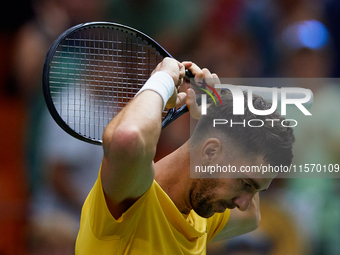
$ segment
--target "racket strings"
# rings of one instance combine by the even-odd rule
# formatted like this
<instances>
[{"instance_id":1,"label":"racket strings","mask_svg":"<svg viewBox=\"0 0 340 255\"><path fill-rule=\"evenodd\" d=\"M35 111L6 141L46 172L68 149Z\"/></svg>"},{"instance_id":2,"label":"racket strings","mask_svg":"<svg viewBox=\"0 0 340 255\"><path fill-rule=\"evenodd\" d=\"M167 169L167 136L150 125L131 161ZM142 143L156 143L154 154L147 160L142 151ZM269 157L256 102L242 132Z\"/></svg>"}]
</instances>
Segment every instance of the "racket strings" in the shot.
<instances>
[{"instance_id":1,"label":"racket strings","mask_svg":"<svg viewBox=\"0 0 340 255\"><path fill-rule=\"evenodd\" d=\"M125 107L143 85L149 77L152 71L163 58L155 49L144 40L133 34L124 31L112 29L102 29L98 27L77 31L62 42L57 49L50 65L50 91L54 105L62 119L66 121L70 128L87 138L101 140L104 129L111 120L121 109Z\"/></svg>"}]
</instances>

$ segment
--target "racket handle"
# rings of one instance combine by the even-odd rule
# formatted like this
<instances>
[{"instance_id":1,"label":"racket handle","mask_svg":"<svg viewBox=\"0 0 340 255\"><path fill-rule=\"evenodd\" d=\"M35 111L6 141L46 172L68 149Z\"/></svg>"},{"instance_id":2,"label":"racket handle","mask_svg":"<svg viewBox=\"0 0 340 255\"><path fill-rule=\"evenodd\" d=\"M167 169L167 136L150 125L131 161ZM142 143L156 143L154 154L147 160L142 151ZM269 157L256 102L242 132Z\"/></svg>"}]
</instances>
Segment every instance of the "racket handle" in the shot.
<instances>
[{"instance_id":1,"label":"racket handle","mask_svg":"<svg viewBox=\"0 0 340 255\"><path fill-rule=\"evenodd\" d=\"M185 72L185 78L189 80L192 78L194 78L194 76L190 70L186 69Z\"/></svg>"},{"instance_id":2,"label":"racket handle","mask_svg":"<svg viewBox=\"0 0 340 255\"><path fill-rule=\"evenodd\" d=\"M165 119L163 120L162 125L162 129L163 129L167 126L172 122L184 114L189 111L187 105L183 105L177 110L174 108L170 109L171 113L167 115Z\"/></svg>"}]
</instances>

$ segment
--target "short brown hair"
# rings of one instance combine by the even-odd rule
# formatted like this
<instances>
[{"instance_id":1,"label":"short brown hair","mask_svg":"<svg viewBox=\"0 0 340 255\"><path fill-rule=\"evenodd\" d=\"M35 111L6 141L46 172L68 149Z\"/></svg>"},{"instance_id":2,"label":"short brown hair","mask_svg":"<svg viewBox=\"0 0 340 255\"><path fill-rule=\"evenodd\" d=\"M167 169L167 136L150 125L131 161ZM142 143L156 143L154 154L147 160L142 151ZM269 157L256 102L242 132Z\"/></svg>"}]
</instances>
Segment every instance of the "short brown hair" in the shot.
<instances>
[{"instance_id":1,"label":"short brown hair","mask_svg":"<svg viewBox=\"0 0 340 255\"><path fill-rule=\"evenodd\" d=\"M211 104L207 110L207 114L202 116L198 122L190 141L192 147L200 141L207 139L211 134L218 133L226 136L236 144L240 150L248 155L264 155L265 162L274 166L282 165L286 166L290 165L293 157L292 149L295 138L292 129L286 121L284 126L281 124L284 119L277 111L269 115L262 116L254 114L249 110L247 102L248 98L246 91L244 94L244 108L245 110L244 115L233 115L233 98L230 91L225 91L221 96L222 106ZM234 122L243 122L248 123L249 120L252 120L264 123L261 127L252 127L248 125L243 126L241 125L232 126L224 125L217 125L213 127L213 120L222 118ZM258 95L253 94L253 105L255 109L262 110L271 109L271 104ZM275 121L267 121L270 120L277 120Z\"/></svg>"}]
</instances>

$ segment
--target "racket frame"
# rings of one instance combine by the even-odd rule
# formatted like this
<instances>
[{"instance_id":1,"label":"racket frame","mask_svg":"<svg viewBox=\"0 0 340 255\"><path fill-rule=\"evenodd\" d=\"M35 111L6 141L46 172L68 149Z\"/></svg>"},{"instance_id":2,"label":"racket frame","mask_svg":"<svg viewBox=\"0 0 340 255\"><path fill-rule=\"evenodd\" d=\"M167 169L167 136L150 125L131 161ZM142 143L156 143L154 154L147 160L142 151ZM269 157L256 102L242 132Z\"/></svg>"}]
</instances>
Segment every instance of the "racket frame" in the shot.
<instances>
[{"instance_id":1,"label":"racket frame","mask_svg":"<svg viewBox=\"0 0 340 255\"><path fill-rule=\"evenodd\" d=\"M78 31L88 29L86 28L100 27L98 28L107 27L116 29L132 34L137 37L145 41L160 54L163 58L168 57L173 58L169 53L154 40L150 37L143 33L131 27L116 23L98 21L100 22L93 22L83 23L72 27L63 32L53 43L50 48L46 56L43 68L43 92L46 104L51 115L57 124L66 132L77 139L97 145L102 145L102 141L99 139L88 137L78 133L74 130L62 119L57 110L53 102L51 95L49 78L51 63L55 53L59 46L64 40L68 36ZM188 111L186 104L178 109L169 109L167 114L162 122L162 128L164 128L176 119Z\"/></svg>"}]
</instances>

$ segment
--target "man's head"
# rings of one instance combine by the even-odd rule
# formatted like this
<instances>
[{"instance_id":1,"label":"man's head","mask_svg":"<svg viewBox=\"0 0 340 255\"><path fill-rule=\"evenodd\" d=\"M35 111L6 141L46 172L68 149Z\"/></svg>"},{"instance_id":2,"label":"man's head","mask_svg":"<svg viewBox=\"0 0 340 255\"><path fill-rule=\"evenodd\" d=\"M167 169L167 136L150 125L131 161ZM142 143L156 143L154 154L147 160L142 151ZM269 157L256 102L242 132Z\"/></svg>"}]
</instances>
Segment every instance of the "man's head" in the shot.
<instances>
[{"instance_id":1,"label":"man's head","mask_svg":"<svg viewBox=\"0 0 340 255\"><path fill-rule=\"evenodd\" d=\"M204 178L193 179L191 193L191 202L194 210L200 215L204 217L210 217L213 213L222 211L226 208L230 208L237 207L241 210L246 210L253 196L259 191L267 189L275 174L262 175L258 173L244 172L240 172L241 167L262 166L266 165L277 166L286 166L291 164L292 158L292 145L294 141L294 137L292 128L281 125L283 119L276 111L270 115L262 116L256 115L249 111L247 103L247 96L245 93L245 111L244 115L233 115L233 103L232 94L228 91L221 95L223 106L219 106L211 105L207 110L207 114L201 117L190 140L192 172L194 167L199 165L201 170L206 173L207 168L214 166L225 167L226 171L221 174L209 175L210 179ZM261 110L270 109L271 105L259 96L253 94L253 104L256 109ZM228 121L228 124L213 126L214 119L224 119ZM227 171L232 167L236 172ZM248 125L249 120L251 120L252 125ZM198 177L208 177L203 174ZM262 123L257 125L256 122Z\"/></svg>"},{"instance_id":2,"label":"man's head","mask_svg":"<svg viewBox=\"0 0 340 255\"><path fill-rule=\"evenodd\" d=\"M233 149L242 152L248 158L256 157L263 154L264 162L273 166L282 165L290 165L293 157L292 150L292 146L295 139L292 128L284 126L280 123L285 119L276 111L269 115L262 116L253 114L248 108L247 99L247 94L245 93L244 109L245 109L244 115L233 115L233 100L232 95L229 91L225 91L221 96L223 106L216 106L212 104L207 110L207 114L202 116L196 127L194 132L190 139L191 149L202 143L209 138L216 138L223 144L225 143L232 144ZM253 104L255 109L262 110L269 109L272 105L259 96L253 94ZM214 119L224 119L229 122L226 124L213 126ZM252 124L248 125L250 119Z\"/></svg>"}]
</instances>

